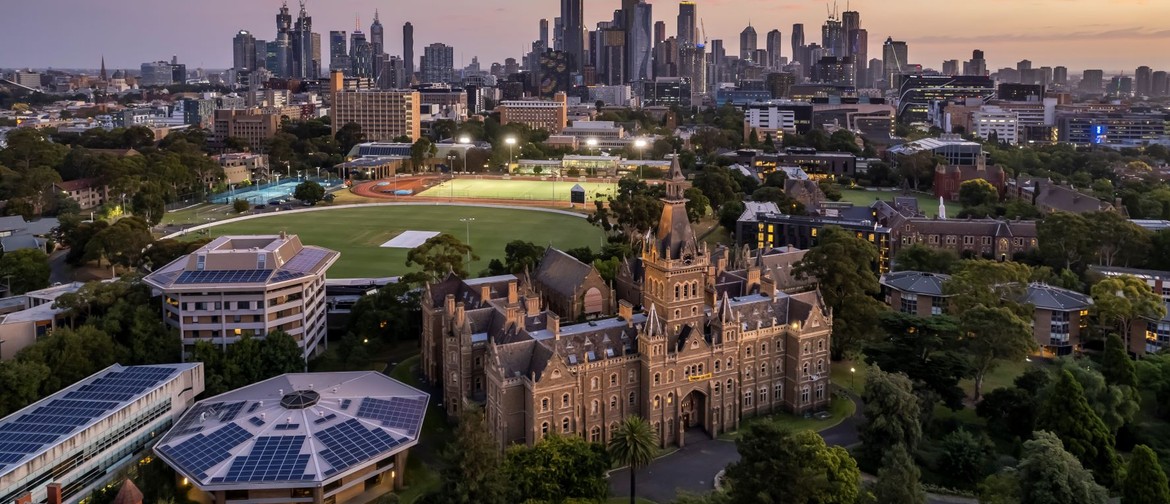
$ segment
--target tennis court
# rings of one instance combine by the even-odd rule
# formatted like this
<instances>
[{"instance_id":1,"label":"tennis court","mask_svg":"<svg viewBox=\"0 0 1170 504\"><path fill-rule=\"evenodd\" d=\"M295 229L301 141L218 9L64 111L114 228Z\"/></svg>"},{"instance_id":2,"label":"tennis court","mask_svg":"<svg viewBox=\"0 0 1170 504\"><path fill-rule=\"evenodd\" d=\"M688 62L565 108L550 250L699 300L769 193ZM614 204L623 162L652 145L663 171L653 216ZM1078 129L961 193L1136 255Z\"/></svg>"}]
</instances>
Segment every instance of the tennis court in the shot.
<instances>
[{"instance_id":1,"label":"tennis court","mask_svg":"<svg viewBox=\"0 0 1170 504\"><path fill-rule=\"evenodd\" d=\"M253 205L264 204L273 199L291 199L295 189L303 180L293 179L285 182L264 184L239 188L212 196L211 203L228 204L239 198ZM327 188L331 188L322 179L321 184ZM334 178L333 185L338 185L338 181Z\"/></svg>"},{"instance_id":2,"label":"tennis court","mask_svg":"<svg viewBox=\"0 0 1170 504\"><path fill-rule=\"evenodd\" d=\"M540 201L569 201L571 188L579 184L585 189L587 202L593 201L599 193L605 200L613 196L617 188L616 182L581 182L568 180L556 181L456 178L432 187L418 194L418 196L436 198L473 199L527 200Z\"/></svg>"}]
</instances>

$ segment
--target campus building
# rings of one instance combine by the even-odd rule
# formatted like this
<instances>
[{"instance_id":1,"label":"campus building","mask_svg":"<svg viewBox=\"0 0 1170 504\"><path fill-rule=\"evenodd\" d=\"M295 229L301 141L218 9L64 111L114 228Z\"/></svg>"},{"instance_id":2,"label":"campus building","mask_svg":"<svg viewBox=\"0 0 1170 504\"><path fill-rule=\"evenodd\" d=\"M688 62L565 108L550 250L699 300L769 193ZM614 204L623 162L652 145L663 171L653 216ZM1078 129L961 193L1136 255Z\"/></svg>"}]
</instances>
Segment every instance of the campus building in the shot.
<instances>
[{"instance_id":1,"label":"campus building","mask_svg":"<svg viewBox=\"0 0 1170 504\"><path fill-rule=\"evenodd\" d=\"M343 91L334 93L331 111L332 128L334 136L340 128L351 123L359 125L366 140L378 142L390 141L400 137L408 137L412 143L421 136L421 117L419 92L411 90L363 90L361 91Z\"/></svg>"},{"instance_id":2,"label":"campus building","mask_svg":"<svg viewBox=\"0 0 1170 504\"><path fill-rule=\"evenodd\" d=\"M245 140L252 149L257 151L263 148L266 141L272 138L279 132L282 115L269 112L254 107L253 109L218 109L214 111L212 134L213 141L221 144L229 138L237 138Z\"/></svg>"},{"instance_id":3,"label":"campus building","mask_svg":"<svg viewBox=\"0 0 1170 504\"><path fill-rule=\"evenodd\" d=\"M200 401L156 444L154 452L192 485L199 501L215 504L271 503L364 504L402 486L409 448L417 444L430 395L375 371L286 374Z\"/></svg>"},{"instance_id":4,"label":"campus building","mask_svg":"<svg viewBox=\"0 0 1170 504\"><path fill-rule=\"evenodd\" d=\"M297 235L223 236L147 275L143 280L163 296L163 318L169 326L178 329L185 352L189 352L198 341L207 341L223 348L245 335L262 337L275 330L284 331L293 337L302 349L306 360L317 352L326 335L324 284L327 270L339 257L339 253L325 248L303 245Z\"/></svg>"},{"instance_id":5,"label":"campus building","mask_svg":"<svg viewBox=\"0 0 1170 504\"><path fill-rule=\"evenodd\" d=\"M928 272L908 271L900 271L883 274L879 282L887 305L900 312L921 317L929 317L945 314L948 295L944 292L943 284L950 279L949 275Z\"/></svg>"},{"instance_id":6,"label":"campus building","mask_svg":"<svg viewBox=\"0 0 1170 504\"><path fill-rule=\"evenodd\" d=\"M497 109L500 114L500 126L512 123L523 124L534 130L544 130L551 134L560 134L565 128L568 120L567 109L567 96L563 93L557 93L555 99L551 101L535 100L509 100L501 102Z\"/></svg>"},{"instance_id":7,"label":"campus building","mask_svg":"<svg viewBox=\"0 0 1170 504\"><path fill-rule=\"evenodd\" d=\"M36 503L45 502L77 503L88 497L92 491L117 479L125 467L147 457L149 448L187 409L204 389L203 365L198 363L125 367L115 364L32 404L0 420L0 502Z\"/></svg>"},{"instance_id":8,"label":"campus building","mask_svg":"<svg viewBox=\"0 0 1170 504\"><path fill-rule=\"evenodd\" d=\"M667 176L663 211L657 229L648 234L639 257L624 264L619 274L622 283L636 283L636 298L618 300L618 316L561 326L568 314L547 310L527 277L507 276L469 280L453 277L427 286L423 299L422 368L427 379L443 387L447 414L453 417L469 404L483 404L489 428L502 448L511 443L533 444L552 433L580 436L593 442L608 442L623 417L639 414L653 426L659 446L684 445L687 431L700 429L712 437L737 428L746 417L781 411L801 413L822 410L829 405L829 355L832 319L817 290L789 293L777 287L787 281L787 274L724 247L711 252L697 239L686 217L683 176L676 162Z\"/></svg>"}]
</instances>

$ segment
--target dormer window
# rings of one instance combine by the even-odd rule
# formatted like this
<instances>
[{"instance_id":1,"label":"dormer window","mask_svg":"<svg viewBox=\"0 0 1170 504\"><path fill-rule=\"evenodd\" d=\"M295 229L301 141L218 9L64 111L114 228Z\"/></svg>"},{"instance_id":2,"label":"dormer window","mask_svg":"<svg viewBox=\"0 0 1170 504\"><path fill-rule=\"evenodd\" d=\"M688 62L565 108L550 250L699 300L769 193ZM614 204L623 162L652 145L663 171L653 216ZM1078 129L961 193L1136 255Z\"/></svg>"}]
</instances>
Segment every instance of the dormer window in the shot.
<instances>
[{"instance_id":1,"label":"dormer window","mask_svg":"<svg viewBox=\"0 0 1170 504\"><path fill-rule=\"evenodd\" d=\"M196 257L196 270L201 271L205 270L206 262L206 254L198 254Z\"/></svg>"},{"instance_id":2,"label":"dormer window","mask_svg":"<svg viewBox=\"0 0 1170 504\"><path fill-rule=\"evenodd\" d=\"M262 270L266 269L266 254L260 252L257 256L257 269Z\"/></svg>"}]
</instances>

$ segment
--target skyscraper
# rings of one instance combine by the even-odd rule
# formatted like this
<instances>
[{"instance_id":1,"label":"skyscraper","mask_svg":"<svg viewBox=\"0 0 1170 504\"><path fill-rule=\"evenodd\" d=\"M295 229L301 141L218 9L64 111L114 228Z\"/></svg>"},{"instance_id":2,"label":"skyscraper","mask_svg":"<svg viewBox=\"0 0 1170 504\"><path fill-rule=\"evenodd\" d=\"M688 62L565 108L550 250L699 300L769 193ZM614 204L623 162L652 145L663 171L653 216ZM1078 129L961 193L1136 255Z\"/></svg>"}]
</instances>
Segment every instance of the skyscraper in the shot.
<instances>
[{"instance_id":1,"label":"skyscraper","mask_svg":"<svg viewBox=\"0 0 1170 504\"><path fill-rule=\"evenodd\" d=\"M757 32L750 24L740 33L740 60L750 61L758 48L757 39Z\"/></svg>"},{"instance_id":2,"label":"skyscraper","mask_svg":"<svg viewBox=\"0 0 1170 504\"><path fill-rule=\"evenodd\" d=\"M452 81L454 77L453 71L454 65L453 48L441 43L432 43L424 48L424 53L421 66L422 78L423 82L436 83L448 83Z\"/></svg>"},{"instance_id":3,"label":"skyscraper","mask_svg":"<svg viewBox=\"0 0 1170 504\"><path fill-rule=\"evenodd\" d=\"M1150 96L1152 87L1152 69L1147 66L1141 66L1136 69L1134 76L1134 91L1137 96Z\"/></svg>"},{"instance_id":4,"label":"skyscraper","mask_svg":"<svg viewBox=\"0 0 1170 504\"><path fill-rule=\"evenodd\" d=\"M276 17L277 33L276 40L274 41L275 55L275 65L268 69L278 76L284 78L292 77L292 18L286 1L281 6Z\"/></svg>"},{"instance_id":5,"label":"skyscraper","mask_svg":"<svg viewBox=\"0 0 1170 504\"><path fill-rule=\"evenodd\" d=\"M766 47L768 55L767 67L771 68L779 68L782 49L782 33L777 29L773 29L766 34Z\"/></svg>"},{"instance_id":6,"label":"skyscraper","mask_svg":"<svg viewBox=\"0 0 1170 504\"><path fill-rule=\"evenodd\" d=\"M373 70L373 56L372 45L366 38L365 34L359 30L355 30L351 35L350 42L350 51L349 56L351 68L350 75L355 77L370 78L374 77Z\"/></svg>"},{"instance_id":7,"label":"skyscraper","mask_svg":"<svg viewBox=\"0 0 1170 504\"><path fill-rule=\"evenodd\" d=\"M894 41L892 37L888 37L883 46L883 59L884 77L887 87L891 87L895 84L893 76L901 74L903 65L907 65L908 47L905 41Z\"/></svg>"},{"instance_id":8,"label":"skyscraper","mask_svg":"<svg viewBox=\"0 0 1170 504\"><path fill-rule=\"evenodd\" d=\"M539 39L543 47L547 49L550 48L549 41L549 20L542 18L539 22Z\"/></svg>"},{"instance_id":9,"label":"skyscraper","mask_svg":"<svg viewBox=\"0 0 1170 504\"><path fill-rule=\"evenodd\" d=\"M833 56L842 57L846 55L845 33L842 21L831 18L826 21L822 27L822 47Z\"/></svg>"},{"instance_id":10,"label":"skyscraper","mask_svg":"<svg viewBox=\"0 0 1170 504\"><path fill-rule=\"evenodd\" d=\"M256 41L254 36L249 32L245 30L240 30L233 39L233 69L238 72L245 70L251 71L257 69L256 52Z\"/></svg>"},{"instance_id":11,"label":"skyscraper","mask_svg":"<svg viewBox=\"0 0 1170 504\"><path fill-rule=\"evenodd\" d=\"M320 74L320 42L319 35L316 36L316 43L314 43L314 34L312 30L312 19L307 13L304 1L302 0L298 17L290 35L290 41L292 57L291 72L292 77L306 79L316 79Z\"/></svg>"},{"instance_id":12,"label":"skyscraper","mask_svg":"<svg viewBox=\"0 0 1170 504\"><path fill-rule=\"evenodd\" d=\"M804 27L802 23L795 23L792 28L791 39L792 48L791 52L793 61L799 63L802 67L802 75L798 75L797 81L800 82L800 78L806 70L808 64L805 46Z\"/></svg>"},{"instance_id":13,"label":"skyscraper","mask_svg":"<svg viewBox=\"0 0 1170 504\"><path fill-rule=\"evenodd\" d=\"M583 0L561 0L561 17L564 28L564 38L563 47L570 57L569 72L580 72L585 63L584 20Z\"/></svg>"},{"instance_id":14,"label":"skyscraper","mask_svg":"<svg viewBox=\"0 0 1170 504\"><path fill-rule=\"evenodd\" d=\"M376 9L374 19L370 28L370 32L369 42L376 55L384 52L384 28L379 19L378 11Z\"/></svg>"},{"instance_id":15,"label":"skyscraper","mask_svg":"<svg viewBox=\"0 0 1170 504\"><path fill-rule=\"evenodd\" d=\"M385 50L384 39L384 27L380 21L379 16L379 12L375 10L374 19L370 27L370 44L372 64L371 62L372 77L379 82L379 87L392 87L386 85L390 82L384 74L387 70L385 66L388 60Z\"/></svg>"},{"instance_id":16,"label":"skyscraper","mask_svg":"<svg viewBox=\"0 0 1170 504\"><path fill-rule=\"evenodd\" d=\"M871 76L866 65L868 58L868 31L862 27L850 33L848 42L851 48L851 56L854 62L857 74L856 79L856 86L860 88L863 87L871 87Z\"/></svg>"},{"instance_id":17,"label":"skyscraper","mask_svg":"<svg viewBox=\"0 0 1170 504\"><path fill-rule=\"evenodd\" d=\"M652 19L652 6L643 0L635 2L631 7L626 33L627 33L628 68L627 77L630 81L649 80L653 78L652 42L653 38Z\"/></svg>"},{"instance_id":18,"label":"skyscraper","mask_svg":"<svg viewBox=\"0 0 1170 504\"><path fill-rule=\"evenodd\" d=\"M959 70L959 61L955 59L950 60L945 60L942 65L942 75L957 75Z\"/></svg>"},{"instance_id":19,"label":"skyscraper","mask_svg":"<svg viewBox=\"0 0 1170 504\"><path fill-rule=\"evenodd\" d=\"M856 47L852 46L856 31L860 29L860 13L857 11L846 11L842 13L842 26L844 41L843 49L845 53L843 56L854 56ZM864 59L859 61L865 61Z\"/></svg>"},{"instance_id":20,"label":"skyscraper","mask_svg":"<svg viewBox=\"0 0 1170 504\"><path fill-rule=\"evenodd\" d=\"M676 37L680 46L693 45L698 42L698 37L696 28L697 22L697 7L694 1L682 1L679 5L679 12L677 18L677 33Z\"/></svg>"},{"instance_id":21,"label":"skyscraper","mask_svg":"<svg viewBox=\"0 0 1170 504\"><path fill-rule=\"evenodd\" d=\"M1053 84L1060 87L1066 87L1068 83L1068 71L1067 67L1061 66L1056 66L1053 70Z\"/></svg>"},{"instance_id":22,"label":"skyscraper","mask_svg":"<svg viewBox=\"0 0 1170 504\"><path fill-rule=\"evenodd\" d=\"M330 70L340 70L348 74L351 69L347 47L347 33L344 31L330 31L329 45L330 51Z\"/></svg>"},{"instance_id":23,"label":"skyscraper","mask_svg":"<svg viewBox=\"0 0 1170 504\"><path fill-rule=\"evenodd\" d=\"M963 63L963 76L987 76L987 71L986 62L983 51L977 49L972 51L972 59Z\"/></svg>"},{"instance_id":24,"label":"skyscraper","mask_svg":"<svg viewBox=\"0 0 1170 504\"><path fill-rule=\"evenodd\" d=\"M666 25L664 21L659 20L654 23L654 38L653 45L656 47L662 43L666 40Z\"/></svg>"},{"instance_id":25,"label":"skyscraper","mask_svg":"<svg viewBox=\"0 0 1170 504\"><path fill-rule=\"evenodd\" d=\"M1098 69L1083 70L1082 78L1080 85L1080 90L1083 92L1094 93L1100 93L1103 88L1103 71Z\"/></svg>"},{"instance_id":26,"label":"skyscraper","mask_svg":"<svg viewBox=\"0 0 1170 504\"><path fill-rule=\"evenodd\" d=\"M404 71L403 80L408 87L413 80L415 68L414 47L413 26L410 22L406 22L403 27L403 55Z\"/></svg>"},{"instance_id":27,"label":"skyscraper","mask_svg":"<svg viewBox=\"0 0 1170 504\"><path fill-rule=\"evenodd\" d=\"M553 50L559 51L563 50L564 38L564 27L562 19L560 16L554 18L553 29Z\"/></svg>"}]
</instances>

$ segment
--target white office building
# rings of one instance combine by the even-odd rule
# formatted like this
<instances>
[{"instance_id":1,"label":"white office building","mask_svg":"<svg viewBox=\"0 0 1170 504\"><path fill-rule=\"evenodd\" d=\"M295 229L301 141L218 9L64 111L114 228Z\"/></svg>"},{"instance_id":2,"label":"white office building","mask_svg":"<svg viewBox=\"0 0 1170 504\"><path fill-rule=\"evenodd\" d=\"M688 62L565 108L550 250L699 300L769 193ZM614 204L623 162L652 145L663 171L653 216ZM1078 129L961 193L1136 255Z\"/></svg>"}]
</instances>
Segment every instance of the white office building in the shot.
<instances>
[{"instance_id":1,"label":"white office building","mask_svg":"<svg viewBox=\"0 0 1170 504\"><path fill-rule=\"evenodd\" d=\"M1013 145L1018 144L1020 124L1019 117L1016 112L1011 112L998 108L985 106L979 111L972 113L971 124L973 133L984 139L988 139L994 133L998 140Z\"/></svg>"}]
</instances>

